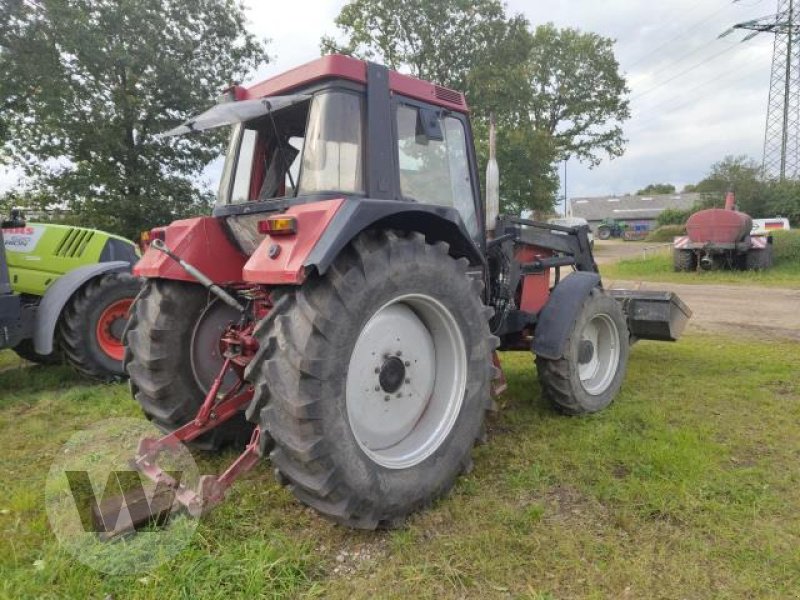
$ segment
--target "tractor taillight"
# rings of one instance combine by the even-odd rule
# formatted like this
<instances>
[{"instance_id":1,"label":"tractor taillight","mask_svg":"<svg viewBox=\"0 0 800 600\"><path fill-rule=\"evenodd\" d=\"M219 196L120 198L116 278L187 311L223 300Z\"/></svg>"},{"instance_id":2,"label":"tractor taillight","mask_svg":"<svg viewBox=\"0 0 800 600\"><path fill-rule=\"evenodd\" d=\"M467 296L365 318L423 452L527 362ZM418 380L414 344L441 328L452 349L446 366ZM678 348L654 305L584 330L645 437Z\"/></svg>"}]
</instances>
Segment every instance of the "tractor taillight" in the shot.
<instances>
[{"instance_id":1,"label":"tractor taillight","mask_svg":"<svg viewBox=\"0 0 800 600\"><path fill-rule=\"evenodd\" d=\"M162 226L148 231L144 231L140 234L139 247L142 253L146 252L153 240L158 239L165 242L165 230Z\"/></svg>"},{"instance_id":2,"label":"tractor taillight","mask_svg":"<svg viewBox=\"0 0 800 600\"><path fill-rule=\"evenodd\" d=\"M292 216L276 216L258 222L258 231L263 234L276 235L291 235L297 233L297 219Z\"/></svg>"}]
</instances>

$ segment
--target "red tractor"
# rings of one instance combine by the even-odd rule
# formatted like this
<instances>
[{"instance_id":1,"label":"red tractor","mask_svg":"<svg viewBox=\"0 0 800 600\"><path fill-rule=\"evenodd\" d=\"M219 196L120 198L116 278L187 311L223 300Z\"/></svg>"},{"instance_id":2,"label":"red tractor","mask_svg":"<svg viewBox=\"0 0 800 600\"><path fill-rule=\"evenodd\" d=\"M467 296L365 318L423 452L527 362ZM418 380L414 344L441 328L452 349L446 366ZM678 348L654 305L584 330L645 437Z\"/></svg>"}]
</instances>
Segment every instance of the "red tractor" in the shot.
<instances>
[{"instance_id":1,"label":"red tractor","mask_svg":"<svg viewBox=\"0 0 800 600\"><path fill-rule=\"evenodd\" d=\"M563 411L572 415L597 412L611 403L623 382L632 339L675 340L690 314L672 293L607 291L603 288L584 228L568 228L499 215L494 201L485 215L467 106L463 94L348 57L328 56L249 88L231 88L228 100L167 134L173 135L232 125L229 147L214 215L175 222L151 232L150 245L134 271L147 280L128 323L126 364L134 397L167 436L143 440L135 463L148 477L174 486L178 501L197 515L220 501L235 477L268 456L280 481L301 501L332 520L356 528L390 527L447 493L459 475L471 470L471 447L484 436L484 419L504 385L496 349L533 351L544 395ZM156 465L159 450L179 442L192 442L210 450L230 443L247 447L223 475L203 477L199 491L181 487Z\"/></svg>"},{"instance_id":2,"label":"red tractor","mask_svg":"<svg viewBox=\"0 0 800 600\"><path fill-rule=\"evenodd\" d=\"M771 235L753 235L753 219L747 214L737 211L734 192L727 193L724 209L715 208L699 211L691 215L686 225L688 235L675 238L673 246L674 271L697 271L698 266L703 270L763 270L771 267L773 263L772 239Z\"/></svg>"}]
</instances>

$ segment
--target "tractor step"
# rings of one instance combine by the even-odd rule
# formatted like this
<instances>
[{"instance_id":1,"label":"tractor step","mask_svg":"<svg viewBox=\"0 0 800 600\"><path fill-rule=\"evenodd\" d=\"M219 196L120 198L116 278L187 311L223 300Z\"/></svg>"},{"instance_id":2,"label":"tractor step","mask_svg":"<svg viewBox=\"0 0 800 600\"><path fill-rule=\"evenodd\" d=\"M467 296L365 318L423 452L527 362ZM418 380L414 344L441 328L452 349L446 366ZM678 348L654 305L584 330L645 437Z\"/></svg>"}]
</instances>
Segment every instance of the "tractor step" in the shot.
<instances>
[{"instance_id":1,"label":"tractor step","mask_svg":"<svg viewBox=\"0 0 800 600\"><path fill-rule=\"evenodd\" d=\"M677 341L682 334L692 314L688 306L673 292L661 291L649 291L617 290L611 289L609 294L620 302L627 319L629 329L632 336L638 339L665 341Z\"/></svg>"}]
</instances>

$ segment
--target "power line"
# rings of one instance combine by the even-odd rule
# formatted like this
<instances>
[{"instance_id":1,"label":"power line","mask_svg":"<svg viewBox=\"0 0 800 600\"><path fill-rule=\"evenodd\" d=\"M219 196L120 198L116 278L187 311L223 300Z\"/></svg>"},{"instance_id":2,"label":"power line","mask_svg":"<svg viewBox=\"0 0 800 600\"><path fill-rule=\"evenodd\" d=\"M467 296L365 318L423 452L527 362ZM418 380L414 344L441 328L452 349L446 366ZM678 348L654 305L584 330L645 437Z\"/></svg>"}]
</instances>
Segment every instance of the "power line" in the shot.
<instances>
[{"instance_id":1,"label":"power line","mask_svg":"<svg viewBox=\"0 0 800 600\"><path fill-rule=\"evenodd\" d=\"M628 71L629 70L643 62L651 56L657 53L668 46L671 46L674 42L683 38L718 15L730 6L730 0L725 0L724 6L710 14L683 31L652 50L641 57L633 63L627 66ZM692 14L697 11L698 6L695 11L688 13Z\"/></svg>"},{"instance_id":2,"label":"power line","mask_svg":"<svg viewBox=\"0 0 800 600\"><path fill-rule=\"evenodd\" d=\"M635 100L649 94L658 89L664 86L710 62L723 55L733 49L739 47L739 44L735 44L727 47L721 51L714 54L669 78L648 89L633 96L630 100Z\"/></svg>"},{"instance_id":3,"label":"power line","mask_svg":"<svg viewBox=\"0 0 800 600\"><path fill-rule=\"evenodd\" d=\"M673 98L666 102L660 103L648 109L648 112L653 112L663 107L668 106L667 111L660 111L659 115L649 117L634 124L638 127L633 131L639 131L643 126L660 120L666 113L672 113L685 107L697 103L696 98L682 99L676 104L672 104ZM741 73L741 66L737 65L734 69L729 70L688 90L681 90L684 96L688 95L702 88L717 82L734 74ZM742 80L751 76L762 69L761 65L757 65L758 69L751 69L742 74L730 83L737 84Z\"/></svg>"}]
</instances>

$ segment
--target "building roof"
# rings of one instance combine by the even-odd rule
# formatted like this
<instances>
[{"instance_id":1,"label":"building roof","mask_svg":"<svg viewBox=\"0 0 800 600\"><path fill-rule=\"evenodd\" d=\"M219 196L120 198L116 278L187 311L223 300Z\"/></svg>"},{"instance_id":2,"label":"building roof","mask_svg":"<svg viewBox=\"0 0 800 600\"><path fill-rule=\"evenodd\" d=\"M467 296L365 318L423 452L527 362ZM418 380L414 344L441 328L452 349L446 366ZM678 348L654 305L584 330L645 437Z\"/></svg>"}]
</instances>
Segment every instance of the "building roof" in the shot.
<instances>
[{"instance_id":1,"label":"building roof","mask_svg":"<svg viewBox=\"0 0 800 600\"><path fill-rule=\"evenodd\" d=\"M684 193L662 195L640 196L631 195L576 198L570 199L570 216L585 218L588 221L598 221L608 218L623 220L642 219L653 219L666 209L674 209L685 210L691 208L701 201L701 195L697 193Z\"/></svg>"}]
</instances>

